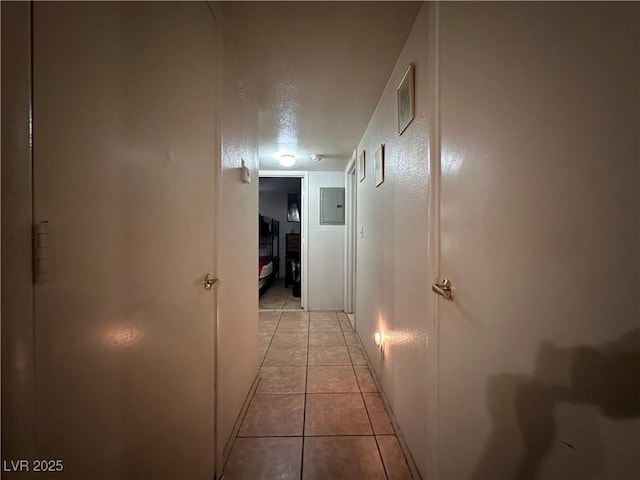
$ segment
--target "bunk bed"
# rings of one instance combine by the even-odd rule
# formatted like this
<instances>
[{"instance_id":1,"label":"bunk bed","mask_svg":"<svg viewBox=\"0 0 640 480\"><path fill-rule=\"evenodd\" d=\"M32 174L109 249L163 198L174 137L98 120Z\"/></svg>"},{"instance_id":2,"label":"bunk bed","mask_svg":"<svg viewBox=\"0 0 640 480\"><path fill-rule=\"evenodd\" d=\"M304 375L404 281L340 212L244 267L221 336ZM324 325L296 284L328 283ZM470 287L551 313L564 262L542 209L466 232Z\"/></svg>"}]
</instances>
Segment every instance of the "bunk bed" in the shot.
<instances>
[{"instance_id":1,"label":"bunk bed","mask_svg":"<svg viewBox=\"0 0 640 480\"><path fill-rule=\"evenodd\" d=\"M269 287L278 274L279 268L279 221L259 214L259 259L258 266L259 288L260 297Z\"/></svg>"}]
</instances>

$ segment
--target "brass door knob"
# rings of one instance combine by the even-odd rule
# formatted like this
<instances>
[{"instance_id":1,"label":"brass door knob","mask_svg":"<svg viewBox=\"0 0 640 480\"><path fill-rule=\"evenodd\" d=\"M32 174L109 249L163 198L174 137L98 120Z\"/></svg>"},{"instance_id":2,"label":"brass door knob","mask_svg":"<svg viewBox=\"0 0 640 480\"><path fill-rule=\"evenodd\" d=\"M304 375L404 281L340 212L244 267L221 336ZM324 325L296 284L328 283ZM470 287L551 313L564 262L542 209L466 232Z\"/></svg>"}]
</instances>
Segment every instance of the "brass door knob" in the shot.
<instances>
[{"instance_id":1,"label":"brass door knob","mask_svg":"<svg viewBox=\"0 0 640 480\"><path fill-rule=\"evenodd\" d=\"M452 284L450 280L445 278L441 282L432 284L432 290L444 298L451 301L453 300L452 295Z\"/></svg>"},{"instance_id":2,"label":"brass door knob","mask_svg":"<svg viewBox=\"0 0 640 480\"><path fill-rule=\"evenodd\" d=\"M205 289L210 291L213 290L218 287L221 282L220 279L218 279L207 273L205 278L203 282L204 286Z\"/></svg>"}]
</instances>

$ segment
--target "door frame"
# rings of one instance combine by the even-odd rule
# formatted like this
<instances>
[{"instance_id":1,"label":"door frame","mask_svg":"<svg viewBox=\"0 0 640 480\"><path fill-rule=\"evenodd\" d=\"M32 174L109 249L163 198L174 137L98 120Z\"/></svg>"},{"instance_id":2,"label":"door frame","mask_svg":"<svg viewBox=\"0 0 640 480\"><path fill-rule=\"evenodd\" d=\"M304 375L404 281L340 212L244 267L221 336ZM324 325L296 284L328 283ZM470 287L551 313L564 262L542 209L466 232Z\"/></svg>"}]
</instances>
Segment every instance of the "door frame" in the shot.
<instances>
[{"instance_id":1,"label":"door frame","mask_svg":"<svg viewBox=\"0 0 640 480\"><path fill-rule=\"evenodd\" d=\"M223 131L222 127L224 90L224 81L221 62L216 70L216 80L214 86L214 96L217 106L215 112L214 138L216 143L214 159L214 205L213 225L214 229L213 236L214 244L213 273L216 278L221 280L219 260L221 254L220 250L223 244L220 225L222 216L223 202L223 191L222 187L223 171L222 161L223 151ZM214 312L214 327L213 352L214 366L213 383L214 387L213 398L213 449L214 465L213 478L217 480L222 477L223 469L229 454L226 450L226 439L219 439L219 418L221 414L219 391L219 371L220 357L219 352L220 332L219 290L216 285L213 292L215 305ZM215 26L215 35L213 46L219 59L224 57L224 38L214 2L207 2L207 8L211 14L211 18Z\"/></svg>"},{"instance_id":2,"label":"door frame","mask_svg":"<svg viewBox=\"0 0 640 480\"><path fill-rule=\"evenodd\" d=\"M441 273L441 180L442 164L440 82L440 5L438 1L430 5L429 26L429 53L433 59L433 66L429 80L432 86L430 93L432 100L429 110L429 114L433 120L432 127L425 132L430 144L429 167L431 171L431 183L428 198L428 215L430 227L428 241L428 259L433 264L429 272L434 283L438 283ZM433 479L439 478L439 411L440 405L439 395L440 379L439 374L440 364L440 314L441 298L432 292L433 297L433 304L432 319L428 328L431 332L429 342L431 348L427 349L427 362L431 367L427 369L426 379L429 396L427 400L427 424L429 433L426 446L427 464L426 478Z\"/></svg>"},{"instance_id":3,"label":"door frame","mask_svg":"<svg viewBox=\"0 0 640 480\"><path fill-rule=\"evenodd\" d=\"M357 199L356 152L354 149L354 153L345 170L345 205L346 203L345 231L345 313L351 314L355 314L356 306L356 294L357 244ZM352 325L355 329L355 317Z\"/></svg>"},{"instance_id":4,"label":"door frame","mask_svg":"<svg viewBox=\"0 0 640 480\"><path fill-rule=\"evenodd\" d=\"M2 458L35 458L35 375L33 255L33 188L33 123L32 2L1 2L2 28L2 101L2 139L0 167L2 172L0 186L1 199L5 203L0 214L0 229L2 233L0 264L1 303L0 322L2 333L1 364L2 362L1 401L4 413L2 425L3 436Z\"/></svg>"},{"instance_id":5,"label":"door frame","mask_svg":"<svg viewBox=\"0 0 640 480\"><path fill-rule=\"evenodd\" d=\"M301 213L302 217L301 228L301 266L302 270L301 287L301 307L304 311L308 311L308 280L309 276L308 267L308 197L308 178L307 171L301 171L259 170L259 178L301 178Z\"/></svg>"}]
</instances>

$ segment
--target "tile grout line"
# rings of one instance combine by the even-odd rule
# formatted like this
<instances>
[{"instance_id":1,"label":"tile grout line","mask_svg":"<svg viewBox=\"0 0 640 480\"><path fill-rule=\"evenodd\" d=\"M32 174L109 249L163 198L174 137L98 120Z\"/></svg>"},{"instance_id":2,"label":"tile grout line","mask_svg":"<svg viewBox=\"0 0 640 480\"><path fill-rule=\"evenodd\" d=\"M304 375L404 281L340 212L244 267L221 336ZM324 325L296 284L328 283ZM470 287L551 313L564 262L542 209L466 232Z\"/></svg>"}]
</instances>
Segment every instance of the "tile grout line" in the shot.
<instances>
[{"instance_id":1,"label":"tile grout line","mask_svg":"<svg viewBox=\"0 0 640 480\"><path fill-rule=\"evenodd\" d=\"M232 452L238 438L246 438L240 435L240 430L248 412L252 402L256 395L262 381L261 374L261 370L268 351L270 347L278 325L282 316L280 312L274 331L264 356L261 360L258 370L258 377L256 380L257 384L252 389L245 400L246 405L246 409L243 407L240 412L244 411L238 419L237 424L237 430L229 448L229 452L222 467L222 478L224 478L224 474Z\"/></svg>"},{"instance_id":2,"label":"tile grout line","mask_svg":"<svg viewBox=\"0 0 640 480\"><path fill-rule=\"evenodd\" d=\"M279 316L277 321L276 326L273 331L272 335L264 355L260 363L259 368L259 372L261 372L262 367L265 366L264 363L267 355L272 345L276 332L281 320L283 313L281 312Z\"/></svg>"},{"instance_id":3,"label":"tile grout line","mask_svg":"<svg viewBox=\"0 0 640 480\"><path fill-rule=\"evenodd\" d=\"M365 360L365 364L361 366L366 366L372 378L378 394L382 402L385 411L395 433L395 437L401 449L404 459L404 461L408 468L412 480L418 480L422 478L415 464L415 462L403 436L402 432L396 419L390 404L382 387L382 384L375 371L370 359L363 348L362 350ZM361 345L361 340L356 331L356 334Z\"/></svg>"},{"instance_id":4,"label":"tile grout line","mask_svg":"<svg viewBox=\"0 0 640 480\"><path fill-rule=\"evenodd\" d=\"M353 363L353 358L351 357L351 353L349 350L349 356L351 360L351 366L358 385L361 398L364 405L367 416L371 427L372 433L383 469L385 474L386 479L389 480L389 474L386 467L385 463L375 431L369 410L363 394L361 385L355 370L355 366ZM338 319L342 330L342 334L346 345L346 338L344 335L344 328L341 321ZM363 349L358 345L361 351Z\"/></svg>"},{"instance_id":5,"label":"tile grout line","mask_svg":"<svg viewBox=\"0 0 640 480\"><path fill-rule=\"evenodd\" d=\"M302 312L306 321L306 331L307 335L306 344L305 364L300 364L305 366L305 372L303 398L304 405L303 406L302 430L301 434L285 435L269 435L274 438L291 439L296 438L301 438L301 452L299 472L299 480L303 479L305 469L311 473L313 469L309 470L310 465L305 465L304 455L305 451L306 438L326 438L325 442L332 443L331 438L357 438L366 439L373 436L384 473L384 479L389 480L391 473L388 468L382 455L381 446L378 437L392 437L397 438L396 434L385 434L377 435L375 431L372 419L372 413L375 409L370 412L364 396L363 386L363 382L367 383L365 378L360 381L357 372L360 369L369 370L368 358L362 348L361 342L357 334L355 339L350 337L350 341L356 340L357 345L353 346L354 351L356 346L364 357L366 364L358 364L354 363L354 359L346 340L346 331L353 332L353 328L349 324L341 322L338 312L331 312L338 321L340 330L333 330L337 333L340 332L339 336L337 335L332 338L341 338L347 350L349 361L344 363L323 363L319 365L310 365L311 329L311 313L307 312ZM329 395L350 393L351 394L360 395L361 400L365 408L365 412L370 425L371 433L364 434L334 434L330 433L318 434L306 434L306 409L308 401L308 396L312 395L309 389L309 376L310 366L319 367L336 367L343 368L351 366L350 370L355 378L357 387L354 392L345 392L341 391L331 392L322 392L322 394ZM271 335L268 343L266 352L279 346L286 347L298 347L295 345L279 344L276 338L280 324L285 320L284 311L281 311L276 319L275 327ZM279 392L273 393L256 393L262 381L261 375L257 380L257 384L250 399L252 403L255 395L290 395L290 393ZM242 436L236 435L236 438L243 438L260 439L265 438L265 435L254 435ZM291 367L296 366L288 364L272 365L275 367ZM266 353L260 364L260 369L265 366L266 360ZM279 380L280 389L284 386L283 379ZM332 345L318 345L319 348L330 347ZM386 406L383 401L383 406L386 413ZM318 385L326 385L325 381ZM322 334L322 329L317 332ZM370 440L365 441L370 445Z\"/></svg>"},{"instance_id":6,"label":"tile grout line","mask_svg":"<svg viewBox=\"0 0 640 480\"><path fill-rule=\"evenodd\" d=\"M304 449L306 434L306 413L307 399L308 381L309 359L310 335L310 313L305 313L308 317L307 322L307 350L305 370L305 378L304 401L303 415L302 436L301 463L300 466L300 480L304 479L303 478L304 470Z\"/></svg>"},{"instance_id":7,"label":"tile grout line","mask_svg":"<svg viewBox=\"0 0 640 480\"><path fill-rule=\"evenodd\" d=\"M360 392L365 408L366 412L370 422L374 438L378 452L387 480L389 480L389 474L387 470L387 466L386 466L378 440L369 411L366 401L365 402L363 391Z\"/></svg>"},{"instance_id":8,"label":"tile grout line","mask_svg":"<svg viewBox=\"0 0 640 480\"><path fill-rule=\"evenodd\" d=\"M307 435L307 437L314 438L324 438L347 437L371 437L375 436L386 437L395 437L395 434L382 434L378 435L370 434L320 434L316 435ZM237 437L239 438L260 439L265 438L273 438L277 439L282 438L303 438L299 435L266 435L268 436L260 435L245 435Z\"/></svg>"},{"instance_id":9,"label":"tile grout line","mask_svg":"<svg viewBox=\"0 0 640 480\"><path fill-rule=\"evenodd\" d=\"M231 434L231 437L228 443L228 450L225 455L226 447L223 451L223 462L220 479L224 479L224 473L231 456L231 453L235 447L238 438L245 438L240 435L240 431L257 390L261 379L257 376L245 400L237 419Z\"/></svg>"}]
</instances>

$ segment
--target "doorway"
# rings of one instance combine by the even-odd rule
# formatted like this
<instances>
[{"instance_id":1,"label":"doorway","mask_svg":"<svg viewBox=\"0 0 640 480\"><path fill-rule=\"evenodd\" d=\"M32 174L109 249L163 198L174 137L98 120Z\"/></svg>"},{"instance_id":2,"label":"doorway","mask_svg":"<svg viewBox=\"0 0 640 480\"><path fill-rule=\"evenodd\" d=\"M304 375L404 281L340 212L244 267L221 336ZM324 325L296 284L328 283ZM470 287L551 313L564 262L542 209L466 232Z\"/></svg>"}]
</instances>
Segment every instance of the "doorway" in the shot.
<instances>
[{"instance_id":1,"label":"doorway","mask_svg":"<svg viewBox=\"0 0 640 480\"><path fill-rule=\"evenodd\" d=\"M305 192L306 172L263 172L259 176L259 220L260 310L307 310L307 291L306 230L307 221Z\"/></svg>"},{"instance_id":2,"label":"doorway","mask_svg":"<svg viewBox=\"0 0 640 480\"><path fill-rule=\"evenodd\" d=\"M357 228L357 191L356 158L355 154L349 163L345 171L345 190L346 210L345 257L345 310L353 327L355 328L356 290L356 264Z\"/></svg>"}]
</instances>

